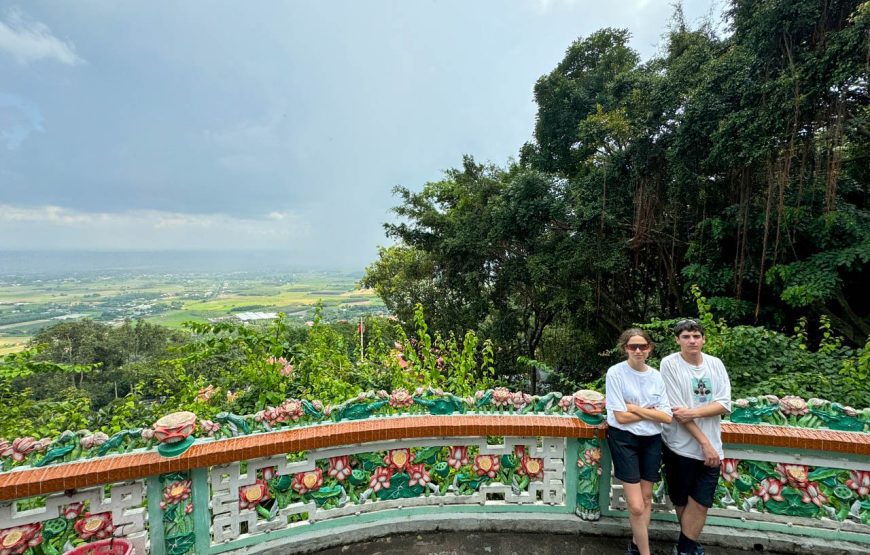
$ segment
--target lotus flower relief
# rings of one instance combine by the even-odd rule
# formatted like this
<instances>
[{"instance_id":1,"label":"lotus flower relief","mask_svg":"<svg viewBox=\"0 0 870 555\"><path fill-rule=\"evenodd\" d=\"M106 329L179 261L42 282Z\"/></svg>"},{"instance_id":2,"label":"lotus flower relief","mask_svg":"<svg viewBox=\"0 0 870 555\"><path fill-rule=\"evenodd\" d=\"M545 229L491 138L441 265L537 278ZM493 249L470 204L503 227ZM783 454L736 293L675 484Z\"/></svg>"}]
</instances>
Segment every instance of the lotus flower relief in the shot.
<instances>
[{"instance_id":1,"label":"lotus flower relief","mask_svg":"<svg viewBox=\"0 0 870 555\"><path fill-rule=\"evenodd\" d=\"M390 450L384 458L384 462L392 469L401 471L409 466L414 460L414 454L410 452L410 449L405 448L403 449L398 449Z\"/></svg>"},{"instance_id":2,"label":"lotus flower relief","mask_svg":"<svg viewBox=\"0 0 870 555\"><path fill-rule=\"evenodd\" d=\"M477 455L474 460L472 469L476 472L478 476L487 476L490 478L495 478L500 469L500 462L498 457L493 455Z\"/></svg>"},{"instance_id":3,"label":"lotus flower relief","mask_svg":"<svg viewBox=\"0 0 870 555\"><path fill-rule=\"evenodd\" d=\"M538 479L543 477L544 468L543 459L524 456L520 461L520 463L517 474L527 476L531 479Z\"/></svg>"},{"instance_id":4,"label":"lotus flower relief","mask_svg":"<svg viewBox=\"0 0 870 555\"><path fill-rule=\"evenodd\" d=\"M368 486L375 492L377 492L383 489L390 487L390 481L393 475L392 469L387 467L376 467Z\"/></svg>"},{"instance_id":5,"label":"lotus flower relief","mask_svg":"<svg viewBox=\"0 0 870 555\"><path fill-rule=\"evenodd\" d=\"M337 457L333 457L329 459L329 467L327 471L327 475L339 481L343 481L352 475L352 469L349 460L349 456L339 456Z\"/></svg>"},{"instance_id":6,"label":"lotus flower relief","mask_svg":"<svg viewBox=\"0 0 870 555\"><path fill-rule=\"evenodd\" d=\"M36 547L43 542L42 532L42 523L34 523L0 530L0 555L20 555L32 547Z\"/></svg>"},{"instance_id":7,"label":"lotus flower relief","mask_svg":"<svg viewBox=\"0 0 870 555\"><path fill-rule=\"evenodd\" d=\"M468 446L453 446L449 448L448 462L447 460L448 465L457 470L463 466L468 464L469 461L468 456Z\"/></svg>"},{"instance_id":8,"label":"lotus flower relief","mask_svg":"<svg viewBox=\"0 0 870 555\"><path fill-rule=\"evenodd\" d=\"M298 421L304 414L304 408L301 401L294 399L287 399L281 406L286 417L294 421Z\"/></svg>"},{"instance_id":9,"label":"lotus flower relief","mask_svg":"<svg viewBox=\"0 0 870 555\"><path fill-rule=\"evenodd\" d=\"M108 435L99 431L93 434L85 436L80 439L80 444L82 449L86 450L94 448L104 444L109 439Z\"/></svg>"},{"instance_id":10,"label":"lotus flower relief","mask_svg":"<svg viewBox=\"0 0 870 555\"><path fill-rule=\"evenodd\" d=\"M772 499L776 501L783 501L782 492L785 483L775 478L767 478L762 480L754 495L762 498L762 500L766 502Z\"/></svg>"},{"instance_id":11,"label":"lotus flower relief","mask_svg":"<svg viewBox=\"0 0 870 555\"><path fill-rule=\"evenodd\" d=\"M305 494L311 491L315 491L321 487L323 483L322 469L318 468L312 471L298 473L294 475L291 488L299 494Z\"/></svg>"},{"instance_id":12,"label":"lotus flower relief","mask_svg":"<svg viewBox=\"0 0 870 555\"><path fill-rule=\"evenodd\" d=\"M504 387L496 387L493 391L492 397L492 401L497 407L510 405L512 403L513 397L512 393L508 389Z\"/></svg>"},{"instance_id":13,"label":"lotus flower relief","mask_svg":"<svg viewBox=\"0 0 870 555\"><path fill-rule=\"evenodd\" d=\"M153 425L154 432L154 436L160 443L174 443L182 441L189 437L193 433L197 417L193 412L183 411L169 414L161 418Z\"/></svg>"},{"instance_id":14,"label":"lotus flower relief","mask_svg":"<svg viewBox=\"0 0 870 555\"><path fill-rule=\"evenodd\" d=\"M105 539L112 535L114 528L110 511L96 514L86 513L83 518L74 524L74 528L78 536L83 540L87 541L92 538L99 539Z\"/></svg>"},{"instance_id":15,"label":"lotus flower relief","mask_svg":"<svg viewBox=\"0 0 870 555\"><path fill-rule=\"evenodd\" d=\"M870 471L860 471L854 470L850 472L850 479L845 483L849 488L853 490L861 497L867 496L870 491Z\"/></svg>"},{"instance_id":16,"label":"lotus flower relief","mask_svg":"<svg viewBox=\"0 0 870 555\"><path fill-rule=\"evenodd\" d=\"M807 503L812 503L821 508L823 504L827 503L828 499L826 495L823 494L819 488L818 482L809 482L803 492L802 502Z\"/></svg>"},{"instance_id":17,"label":"lotus flower relief","mask_svg":"<svg viewBox=\"0 0 870 555\"><path fill-rule=\"evenodd\" d=\"M430 483L431 477L424 464L411 465L406 469L409 476L409 480L408 485L411 486L419 485L425 487Z\"/></svg>"},{"instance_id":18,"label":"lotus flower relief","mask_svg":"<svg viewBox=\"0 0 870 555\"><path fill-rule=\"evenodd\" d=\"M269 493L268 486L265 480L259 479L253 484L239 488L240 509L252 509L261 503L271 498Z\"/></svg>"},{"instance_id":19,"label":"lotus flower relief","mask_svg":"<svg viewBox=\"0 0 870 555\"><path fill-rule=\"evenodd\" d=\"M514 393L512 397L511 402L516 410L520 410L522 409L531 403L531 395L519 391Z\"/></svg>"},{"instance_id":20,"label":"lotus flower relief","mask_svg":"<svg viewBox=\"0 0 870 555\"><path fill-rule=\"evenodd\" d=\"M561 397L559 401L558 405L563 412L568 412L572 410L575 406L574 401L574 397L566 395Z\"/></svg>"},{"instance_id":21,"label":"lotus flower relief","mask_svg":"<svg viewBox=\"0 0 870 555\"><path fill-rule=\"evenodd\" d=\"M600 461L602 454L600 448L596 448L592 447L585 450L582 457L578 457L577 466L581 468L585 466L592 466L597 467L597 472L600 476L602 472L600 465Z\"/></svg>"},{"instance_id":22,"label":"lotus flower relief","mask_svg":"<svg viewBox=\"0 0 870 555\"><path fill-rule=\"evenodd\" d=\"M720 467L720 471L721 475L728 483L740 478L737 469L739 463L739 459L727 458L722 460Z\"/></svg>"},{"instance_id":23,"label":"lotus flower relief","mask_svg":"<svg viewBox=\"0 0 870 555\"><path fill-rule=\"evenodd\" d=\"M806 401L800 397L794 396L784 396L779 401L780 411L787 416L802 416L808 413L809 409Z\"/></svg>"},{"instance_id":24,"label":"lotus flower relief","mask_svg":"<svg viewBox=\"0 0 870 555\"><path fill-rule=\"evenodd\" d=\"M786 481L789 485L798 489L805 489L809 483L808 477L809 469L807 465L787 464L781 463L776 466L776 471L785 478Z\"/></svg>"},{"instance_id":25,"label":"lotus flower relief","mask_svg":"<svg viewBox=\"0 0 870 555\"><path fill-rule=\"evenodd\" d=\"M399 388L392 392L389 397L389 405L395 408L406 408L411 406L414 402L413 398L405 388Z\"/></svg>"},{"instance_id":26,"label":"lotus flower relief","mask_svg":"<svg viewBox=\"0 0 870 555\"><path fill-rule=\"evenodd\" d=\"M191 493L191 480L185 480L183 481L176 481L166 486L163 491L163 499L160 504L161 509L165 510L167 506L173 505L189 498Z\"/></svg>"},{"instance_id":27,"label":"lotus flower relief","mask_svg":"<svg viewBox=\"0 0 870 555\"><path fill-rule=\"evenodd\" d=\"M210 437L212 436L220 430L220 424L215 422L211 420L203 419L199 419L199 426L202 433Z\"/></svg>"},{"instance_id":28,"label":"lotus flower relief","mask_svg":"<svg viewBox=\"0 0 870 555\"><path fill-rule=\"evenodd\" d=\"M577 409L588 415L598 415L603 412L606 404L604 395L594 390L580 390L574 393L574 399Z\"/></svg>"},{"instance_id":29,"label":"lotus flower relief","mask_svg":"<svg viewBox=\"0 0 870 555\"><path fill-rule=\"evenodd\" d=\"M84 508L84 504L80 502L76 502L65 506L63 510L62 515L65 519L70 520L74 520L78 518L82 513Z\"/></svg>"}]
</instances>

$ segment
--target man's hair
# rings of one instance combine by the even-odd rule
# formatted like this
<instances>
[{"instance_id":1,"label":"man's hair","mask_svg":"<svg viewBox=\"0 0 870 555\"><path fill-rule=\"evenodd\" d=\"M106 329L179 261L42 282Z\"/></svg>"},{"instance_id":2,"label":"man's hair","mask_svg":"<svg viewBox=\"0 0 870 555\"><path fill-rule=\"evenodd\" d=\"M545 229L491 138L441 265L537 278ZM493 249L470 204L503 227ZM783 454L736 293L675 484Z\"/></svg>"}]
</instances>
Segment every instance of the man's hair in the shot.
<instances>
[{"instance_id":1,"label":"man's hair","mask_svg":"<svg viewBox=\"0 0 870 555\"><path fill-rule=\"evenodd\" d=\"M696 332L700 332L702 336L705 336L705 330L702 324L696 320L692 319L681 319L675 325L673 331L675 336L678 337L685 331Z\"/></svg>"}]
</instances>

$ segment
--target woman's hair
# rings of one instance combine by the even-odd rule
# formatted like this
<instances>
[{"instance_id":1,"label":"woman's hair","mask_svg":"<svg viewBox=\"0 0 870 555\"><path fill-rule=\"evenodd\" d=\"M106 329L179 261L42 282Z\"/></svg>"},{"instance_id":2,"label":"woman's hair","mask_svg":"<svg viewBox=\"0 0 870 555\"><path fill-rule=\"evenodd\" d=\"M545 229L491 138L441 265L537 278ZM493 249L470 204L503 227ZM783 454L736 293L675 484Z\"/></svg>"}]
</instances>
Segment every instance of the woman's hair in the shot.
<instances>
[{"instance_id":1,"label":"woman's hair","mask_svg":"<svg viewBox=\"0 0 870 555\"><path fill-rule=\"evenodd\" d=\"M650 347L651 351L655 346L650 336L647 331L639 328L629 328L621 334L618 340L618 348L624 352L627 344L632 337L639 336L646 340Z\"/></svg>"}]
</instances>

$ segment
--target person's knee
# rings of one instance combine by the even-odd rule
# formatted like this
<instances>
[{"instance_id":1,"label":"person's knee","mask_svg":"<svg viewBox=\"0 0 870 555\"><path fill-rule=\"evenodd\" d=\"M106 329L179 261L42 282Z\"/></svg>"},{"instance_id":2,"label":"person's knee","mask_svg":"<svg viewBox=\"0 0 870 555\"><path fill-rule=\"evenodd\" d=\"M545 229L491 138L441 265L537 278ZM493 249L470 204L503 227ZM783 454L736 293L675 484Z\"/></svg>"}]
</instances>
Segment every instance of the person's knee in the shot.
<instances>
[{"instance_id":1,"label":"person's knee","mask_svg":"<svg viewBox=\"0 0 870 555\"><path fill-rule=\"evenodd\" d=\"M652 494L648 494L650 495L644 495L643 498L643 503L644 507L646 510L650 510L652 506Z\"/></svg>"},{"instance_id":2,"label":"person's knee","mask_svg":"<svg viewBox=\"0 0 870 555\"><path fill-rule=\"evenodd\" d=\"M628 510L631 516L639 517L643 515L645 511L645 505L644 500L640 499L635 500L628 501Z\"/></svg>"}]
</instances>

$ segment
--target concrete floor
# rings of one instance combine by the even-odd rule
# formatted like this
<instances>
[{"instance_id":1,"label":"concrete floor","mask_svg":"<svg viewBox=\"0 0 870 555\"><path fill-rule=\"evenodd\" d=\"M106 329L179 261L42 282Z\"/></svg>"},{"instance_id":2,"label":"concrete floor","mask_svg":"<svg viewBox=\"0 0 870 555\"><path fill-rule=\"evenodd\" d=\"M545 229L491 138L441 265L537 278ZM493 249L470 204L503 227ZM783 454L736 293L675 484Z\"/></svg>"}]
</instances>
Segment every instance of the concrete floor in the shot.
<instances>
[{"instance_id":1,"label":"concrete floor","mask_svg":"<svg viewBox=\"0 0 870 555\"><path fill-rule=\"evenodd\" d=\"M478 533L466 532L438 532L417 535L411 534L390 536L346 546L318 551L318 555L542 555L625 555L627 546L626 541L620 538L596 537L581 535L549 534ZM709 546L705 548L708 555L763 553L764 551L748 551ZM673 544L658 542L651 547L654 555L670 555Z\"/></svg>"}]
</instances>

